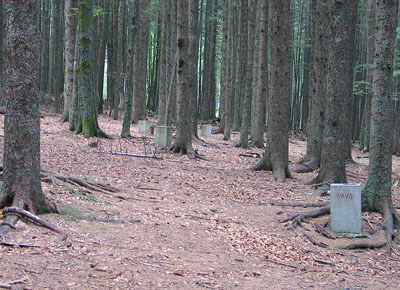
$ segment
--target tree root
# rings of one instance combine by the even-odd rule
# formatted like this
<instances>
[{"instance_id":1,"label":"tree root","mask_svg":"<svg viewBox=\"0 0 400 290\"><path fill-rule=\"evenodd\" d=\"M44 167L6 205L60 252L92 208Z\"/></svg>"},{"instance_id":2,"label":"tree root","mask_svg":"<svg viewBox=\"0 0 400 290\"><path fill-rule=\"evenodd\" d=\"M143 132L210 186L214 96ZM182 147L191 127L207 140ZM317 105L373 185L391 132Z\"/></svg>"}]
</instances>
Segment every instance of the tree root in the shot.
<instances>
[{"instance_id":1,"label":"tree root","mask_svg":"<svg viewBox=\"0 0 400 290\"><path fill-rule=\"evenodd\" d=\"M34 222L36 224L44 227L62 235L61 240L65 240L67 236L63 231L56 226L45 220L44 220L28 211L25 210L19 207L8 207L3 210L3 216L5 217L4 221L1 225L0 230L0 236L6 234L11 228L15 228L15 225L19 219L19 218L23 218L30 221Z\"/></svg>"},{"instance_id":2,"label":"tree root","mask_svg":"<svg viewBox=\"0 0 400 290\"><path fill-rule=\"evenodd\" d=\"M306 221L306 219L311 218L315 218L320 216L325 215L330 213L330 208L331 207L328 206L313 210L303 214L297 214L290 217L280 222L282 222L282 223L290 221L292 221L291 225L288 229L294 229L298 226L301 226L301 223Z\"/></svg>"},{"instance_id":3,"label":"tree root","mask_svg":"<svg viewBox=\"0 0 400 290\"><path fill-rule=\"evenodd\" d=\"M291 171L297 173L305 173L312 172L318 169L318 167L315 160L307 160L309 161L304 161L291 168Z\"/></svg>"},{"instance_id":4,"label":"tree root","mask_svg":"<svg viewBox=\"0 0 400 290\"><path fill-rule=\"evenodd\" d=\"M325 243L316 241L311 235L304 233L304 236L314 245L324 248L328 248L329 246L326 244Z\"/></svg>"},{"instance_id":5,"label":"tree root","mask_svg":"<svg viewBox=\"0 0 400 290\"><path fill-rule=\"evenodd\" d=\"M56 173L48 172L50 171L41 170L41 175L42 181L50 183L57 186L62 186L66 187L70 189L76 189L70 187L83 187L93 191L100 192L106 194L115 193L120 190L107 184L89 182L75 177L66 177Z\"/></svg>"}]
</instances>

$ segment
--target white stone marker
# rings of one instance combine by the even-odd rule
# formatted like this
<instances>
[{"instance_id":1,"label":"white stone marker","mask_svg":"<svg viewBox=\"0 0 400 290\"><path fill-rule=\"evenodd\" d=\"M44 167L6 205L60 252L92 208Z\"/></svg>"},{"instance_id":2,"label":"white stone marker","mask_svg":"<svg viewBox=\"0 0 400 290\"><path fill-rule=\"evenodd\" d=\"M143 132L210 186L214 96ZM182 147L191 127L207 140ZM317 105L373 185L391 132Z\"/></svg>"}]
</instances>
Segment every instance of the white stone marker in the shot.
<instances>
[{"instance_id":1,"label":"white stone marker","mask_svg":"<svg viewBox=\"0 0 400 290\"><path fill-rule=\"evenodd\" d=\"M331 184L330 189L330 196L331 198L330 203L331 225L331 229L333 232L344 233L350 233L361 234L361 184Z\"/></svg>"},{"instance_id":2,"label":"white stone marker","mask_svg":"<svg viewBox=\"0 0 400 290\"><path fill-rule=\"evenodd\" d=\"M157 126L155 130L155 143L157 146L166 147L170 147L172 143L172 127L168 126Z\"/></svg>"},{"instance_id":3,"label":"white stone marker","mask_svg":"<svg viewBox=\"0 0 400 290\"><path fill-rule=\"evenodd\" d=\"M152 122L147 120L139 120L139 124L138 129L139 133L145 134L149 134L151 130L151 128Z\"/></svg>"},{"instance_id":4,"label":"white stone marker","mask_svg":"<svg viewBox=\"0 0 400 290\"><path fill-rule=\"evenodd\" d=\"M201 125L201 136L207 137L211 137L212 135L212 126L208 124L204 125Z\"/></svg>"}]
</instances>

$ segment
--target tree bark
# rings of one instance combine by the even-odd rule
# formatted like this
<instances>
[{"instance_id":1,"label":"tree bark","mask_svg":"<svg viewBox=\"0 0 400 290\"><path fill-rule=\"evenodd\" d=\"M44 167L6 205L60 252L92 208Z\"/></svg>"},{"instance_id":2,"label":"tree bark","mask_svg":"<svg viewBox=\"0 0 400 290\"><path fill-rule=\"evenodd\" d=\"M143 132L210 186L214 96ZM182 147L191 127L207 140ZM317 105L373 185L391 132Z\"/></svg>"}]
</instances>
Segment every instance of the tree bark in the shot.
<instances>
[{"instance_id":1,"label":"tree bark","mask_svg":"<svg viewBox=\"0 0 400 290\"><path fill-rule=\"evenodd\" d=\"M188 31L189 25L188 20L189 6L187 0L177 0L177 75L177 110L178 108L177 117L177 129L176 140L171 149L174 153L189 154L192 150L192 138L190 122L189 110L188 85L188 78L189 58L188 54L189 42L189 36Z\"/></svg>"},{"instance_id":2,"label":"tree bark","mask_svg":"<svg viewBox=\"0 0 400 290\"><path fill-rule=\"evenodd\" d=\"M76 134L82 133L86 138L94 136L110 138L99 127L98 123L96 101L95 101L93 81L94 76L93 69L93 40L94 32L93 9L93 2L90 0L80 0L78 8L79 53L79 60L77 69L78 75L78 107L76 108L78 111L78 118L77 125L75 129Z\"/></svg>"},{"instance_id":3,"label":"tree bark","mask_svg":"<svg viewBox=\"0 0 400 290\"><path fill-rule=\"evenodd\" d=\"M66 21L65 26L65 79L64 102L64 106L62 115L59 122L64 122L68 121L69 116L71 99L73 92L74 70L75 53L76 31L76 24L77 24L75 12L77 0L67 0L65 3L65 17Z\"/></svg>"},{"instance_id":4,"label":"tree bark","mask_svg":"<svg viewBox=\"0 0 400 290\"><path fill-rule=\"evenodd\" d=\"M267 86L268 62L267 44L268 34L268 0L261 0L261 10L260 35L258 69L257 93L256 98L255 109L253 117L255 120L254 134L252 136L252 144L259 148L264 147L264 132L265 116L266 108Z\"/></svg>"},{"instance_id":5,"label":"tree bark","mask_svg":"<svg viewBox=\"0 0 400 290\"><path fill-rule=\"evenodd\" d=\"M40 173L40 127L39 104L40 49L39 20L39 3L35 0L18 1L12 0L5 0L6 31L5 54L5 92L7 101L5 119L4 170L4 182L0 197L0 208L11 206L30 210L35 213L57 212L55 204L49 202L45 197L42 191ZM3 234L8 231L9 227L3 225L0 229L0 233Z\"/></svg>"},{"instance_id":6,"label":"tree bark","mask_svg":"<svg viewBox=\"0 0 400 290\"><path fill-rule=\"evenodd\" d=\"M268 107L269 113L267 136L267 146L263 159L253 168L256 170L272 170L274 174L282 183L286 177L290 177L290 173L288 167L288 153L289 147L288 137L289 131L290 111L291 73L292 47L292 34L287 32L292 31L292 20L290 14L290 0L273 0L270 2L271 28L271 65L270 88L270 103ZM263 47L263 39L259 48ZM259 87L262 79L259 78ZM262 64L260 54L260 66Z\"/></svg>"},{"instance_id":7,"label":"tree bark","mask_svg":"<svg viewBox=\"0 0 400 290\"><path fill-rule=\"evenodd\" d=\"M327 101L326 105L323 140L320 171L315 183L325 182L334 183L346 183L345 158L345 132L348 128L346 113L347 113L347 99L350 98L348 86L352 86L353 70L352 62L354 50L354 34L350 33L353 18L356 17L357 9L357 1L350 1L332 0L331 33L331 42L328 63Z\"/></svg>"},{"instance_id":8,"label":"tree bark","mask_svg":"<svg viewBox=\"0 0 400 290\"><path fill-rule=\"evenodd\" d=\"M148 9L150 4L150 0L139 0L137 16L139 24L137 28L137 34L135 40L134 69L134 83L133 106L133 112L132 121L137 124L139 120L143 120L145 118L146 108L146 95L147 90L146 86L147 74L148 41L149 31L149 26L150 20L148 14Z\"/></svg>"},{"instance_id":9,"label":"tree bark","mask_svg":"<svg viewBox=\"0 0 400 290\"><path fill-rule=\"evenodd\" d=\"M301 164L293 168L293 172L309 172L317 169L320 165L324 127L327 82L328 68L328 61L330 34L330 22L331 12L330 8L331 2L329 0L316 1L314 8L314 33L312 39L312 50L313 58L310 82L311 92L311 106L310 117L307 130L308 139L307 140L307 148L306 155Z\"/></svg>"},{"instance_id":10,"label":"tree bark","mask_svg":"<svg viewBox=\"0 0 400 290\"><path fill-rule=\"evenodd\" d=\"M393 114L394 110L393 101L393 66L395 37L397 22L398 0L378 0L376 6L375 56L372 89L373 93L371 119L371 141L368 178L362 196L362 206L364 211L373 211L381 213L384 218L384 226L390 250L393 237L394 217L395 213L393 209L391 189L392 183L392 149L391 144L392 140L393 120Z\"/></svg>"}]
</instances>

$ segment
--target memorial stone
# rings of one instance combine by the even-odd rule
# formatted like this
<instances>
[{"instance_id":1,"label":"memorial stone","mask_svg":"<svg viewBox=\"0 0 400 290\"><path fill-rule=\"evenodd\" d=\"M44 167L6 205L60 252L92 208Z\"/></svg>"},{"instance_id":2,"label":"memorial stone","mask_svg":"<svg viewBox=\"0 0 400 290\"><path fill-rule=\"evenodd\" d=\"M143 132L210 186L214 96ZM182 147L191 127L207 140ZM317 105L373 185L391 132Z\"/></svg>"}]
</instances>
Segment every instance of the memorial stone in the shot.
<instances>
[{"instance_id":1,"label":"memorial stone","mask_svg":"<svg viewBox=\"0 0 400 290\"><path fill-rule=\"evenodd\" d=\"M339 233L348 233L361 234L361 188L360 184L331 184L330 191L330 195L331 199L330 203L331 225L331 231Z\"/></svg>"},{"instance_id":2,"label":"memorial stone","mask_svg":"<svg viewBox=\"0 0 400 290\"><path fill-rule=\"evenodd\" d=\"M212 135L212 126L208 124L204 125L202 125L201 128L201 136L206 137L211 137Z\"/></svg>"},{"instance_id":3,"label":"memorial stone","mask_svg":"<svg viewBox=\"0 0 400 290\"><path fill-rule=\"evenodd\" d=\"M172 127L168 126L157 126L155 130L155 143L157 146L166 147L170 147L172 143Z\"/></svg>"},{"instance_id":4,"label":"memorial stone","mask_svg":"<svg viewBox=\"0 0 400 290\"><path fill-rule=\"evenodd\" d=\"M139 133L145 134L149 134L151 132L151 128L152 122L147 120L139 120L139 124L138 129Z\"/></svg>"}]
</instances>

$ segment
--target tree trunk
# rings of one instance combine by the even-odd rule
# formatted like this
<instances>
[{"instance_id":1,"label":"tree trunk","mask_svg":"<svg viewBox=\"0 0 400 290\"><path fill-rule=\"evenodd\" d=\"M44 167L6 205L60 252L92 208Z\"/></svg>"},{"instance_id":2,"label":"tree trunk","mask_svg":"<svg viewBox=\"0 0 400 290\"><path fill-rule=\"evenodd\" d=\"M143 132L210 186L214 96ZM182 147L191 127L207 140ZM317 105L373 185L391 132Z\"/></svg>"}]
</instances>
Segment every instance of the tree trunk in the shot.
<instances>
[{"instance_id":1,"label":"tree trunk","mask_svg":"<svg viewBox=\"0 0 400 290\"><path fill-rule=\"evenodd\" d=\"M261 12L259 53L258 68L258 72L257 91L255 109L253 117L255 121L254 135L252 135L252 144L259 148L264 147L264 130L265 118L266 104L267 90L268 58L267 48L268 30L268 0L261 0ZM289 33L286 30L285 34Z\"/></svg>"},{"instance_id":2,"label":"tree trunk","mask_svg":"<svg viewBox=\"0 0 400 290\"><path fill-rule=\"evenodd\" d=\"M39 16L39 6L36 0L17 1L13 0L5 0L6 31L5 52L5 89L7 104L5 118L4 167L4 182L0 197L0 208L11 206L30 210L35 213L57 212L56 205L47 200L42 191L40 173L40 131L39 98L40 53ZM3 224L0 228L0 234L5 234L11 227Z\"/></svg>"},{"instance_id":3,"label":"tree trunk","mask_svg":"<svg viewBox=\"0 0 400 290\"><path fill-rule=\"evenodd\" d=\"M73 91L74 71L75 52L76 32L76 24L77 24L75 12L77 0L67 0L65 3L65 67L65 79L64 102L64 107L60 122L64 122L68 121L69 116L71 99Z\"/></svg>"},{"instance_id":4,"label":"tree trunk","mask_svg":"<svg viewBox=\"0 0 400 290\"><path fill-rule=\"evenodd\" d=\"M190 103L191 129L193 137L199 138L198 137L197 127L198 123L198 104L197 100L198 92L198 69L199 35L199 10L199 0L190 0L189 5L189 45L189 87L191 88L189 91L190 97Z\"/></svg>"},{"instance_id":5,"label":"tree trunk","mask_svg":"<svg viewBox=\"0 0 400 290\"><path fill-rule=\"evenodd\" d=\"M148 14L148 9L150 4L150 0L139 0L138 5L139 5L137 17L140 24L137 28L137 32L135 44L134 65L134 83L133 106L133 114L132 121L137 124L139 120L143 120L145 118L146 110L146 90L147 68L148 46L149 26L150 20Z\"/></svg>"},{"instance_id":6,"label":"tree trunk","mask_svg":"<svg viewBox=\"0 0 400 290\"><path fill-rule=\"evenodd\" d=\"M371 118L371 142L368 179L363 191L362 200L363 211L373 211L381 213L384 218L384 227L388 244L388 249L391 249L394 223L393 217L395 213L393 209L391 189L392 183L392 149L391 144L392 140L393 118L394 107L393 102L393 68L395 37L397 22L398 0L380 0L376 2L376 22L373 82L372 87L373 94ZM399 227L398 220L396 226Z\"/></svg>"},{"instance_id":7,"label":"tree trunk","mask_svg":"<svg viewBox=\"0 0 400 290\"><path fill-rule=\"evenodd\" d=\"M189 27L188 18L189 8L187 0L177 0L177 75L177 96L178 98L177 103L178 107L177 118L177 129L176 140L171 149L176 153L187 154L192 152L192 145L191 143L192 139L190 122L189 110L188 85L188 78L189 58L188 54L189 42Z\"/></svg>"},{"instance_id":8,"label":"tree trunk","mask_svg":"<svg viewBox=\"0 0 400 290\"><path fill-rule=\"evenodd\" d=\"M78 121L75 130L76 134L82 133L86 138L94 136L103 137L109 137L99 127L97 117L97 108L94 93L93 80L94 76L93 71L93 32L94 28L93 15L93 2L89 0L80 0L78 8L78 20L79 42L79 60L77 69L78 73L78 99L79 103L77 108L78 112Z\"/></svg>"},{"instance_id":9,"label":"tree trunk","mask_svg":"<svg viewBox=\"0 0 400 290\"><path fill-rule=\"evenodd\" d=\"M255 32L256 6L256 1L252 0L250 3L251 14L250 15L250 23L245 25L250 25L250 26L247 32L248 34L246 54L247 54L246 62L246 74L244 82L242 106L242 123L240 129L240 139L238 145L244 148L248 148L248 141L250 125L251 113L252 86L253 73L252 72L253 66L254 48ZM247 1L244 1L243 5L247 6ZM248 11L248 7L246 7L246 11ZM246 18L249 18L247 14Z\"/></svg>"},{"instance_id":10,"label":"tree trunk","mask_svg":"<svg viewBox=\"0 0 400 290\"><path fill-rule=\"evenodd\" d=\"M332 5L331 32L331 42L328 63L327 101L326 105L323 140L322 148L320 172L315 182L346 183L345 158L345 130L349 129L346 116L347 110L347 99L350 98L348 86L352 86L353 66L351 66L354 50L354 34L348 33L351 31L352 19L356 17L357 9L357 1L352 1L344 2L340 0L331 0Z\"/></svg>"},{"instance_id":11,"label":"tree trunk","mask_svg":"<svg viewBox=\"0 0 400 290\"><path fill-rule=\"evenodd\" d=\"M312 51L313 57L310 82L311 92L311 105L310 116L307 131L308 138L307 141L307 150L306 155L301 164L293 168L293 172L309 172L317 169L320 165L324 127L327 82L328 68L328 59L330 35L330 20L331 14L330 5L330 0L322 0L320 1L315 1L314 8L314 32L312 38Z\"/></svg>"},{"instance_id":12,"label":"tree trunk","mask_svg":"<svg viewBox=\"0 0 400 290\"><path fill-rule=\"evenodd\" d=\"M114 120L118 120L118 115L120 104L121 95L123 95L122 73L123 51L123 36L124 32L123 28L124 24L125 2L124 0L119 0L118 8L118 12L117 31L116 43L114 47L116 47L116 51L115 60L116 60L114 68L115 68L114 73L114 97L113 116Z\"/></svg>"},{"instance_id":13,"label":"tree trunk","mask_svg":"<svg viewBox=\"0 0 400 290\"><path fill-rule=\"evenodd\" d=\"M42 11L42 17L41 22L42 20L41 31L41 52L40 85L40 91L44 93L48 92L49 80L49 47L50 25L50 13L49 15L50 0L44 0Z\"/></svg>"},{"instance_id":14,"label":"tree trunk","mask_svg":"<svg viewBox=\"0 0 400 290\"><path fill-rule=\"evenodd\" d=\"M366 82L372 85L372 80L373 70L372 68L374 60L375 33L376 20L375 19L375 0L369 0L367 5L368 11L367 17L368 19L368 31L367 54L367 63ZM369 152L370 140L371 111L372 94L372 90L368 86L364 106L363 115L361 127L360 138L360 149L365 152Z\"/></svg>"},{"instance_id":15,"label":"tree trunk","mask_svg":"<svg viewBox=\"0 0 400 290\"><path fill-rule=\"evenodd\" d=\"M292 34L287 32L292 31L292 20L290 14L290 0L274 0L270 2L271 28L271 66L270 89L270 103L268 107L269 115L267 135L267 147L263 159L253 168L256 170L272 170L277 178L283 182L286 177L290 177L290 173L288 167L288 141L290 114L291 71L292 49ZM264 40L261 41L260 49L264 44ZM259 87L262 79L259 78ZM260 57L260 65L262 65L261 56Z\"/></svg>"},{"instance_id":16,"label":"tree trunk","mask_svg":"<svg viewBox=\"0 0 400 290\"><path fill-rule=\"evenodd\" d=\"M134 47L136 32L136 23L137 7L135 3L129 2L129 7L128 24L129 22L128 31L129 29L128 36L128 59L127 72L128 76L126 88L126 93L124 105L124 110L123 127L121 133L121 138L126 138L130 137L130 128L132 112L133 88L133 69L134 51Z\"/></svg>"},{"instance_id":17,"label":"tree trunk","mask_svg":"<svg viewBox=\"0 0 400 290\"><path fill-rule=\"evenodd\" d=\"M160 5L162 5L161 16L162 20L161 21L161 38L160 55L159 74L158 83L159 81L158 90L159 99L158 106L158 112L157 116L158 118L157 123L159 126L168 124L164 124L166 113L166 108L167 96L166 92L167 66L167 53L166 53L168 45L167 26L168 17L167 10L168 7L165 1Z\"/></svg>"},{"instance_id":18,"label":"tree trunk","mask_svg":"<svg viewBox=\"0 0 400 290\"><path fill-rule=\"evenodd\" d=\"M226 59L225 57L226 63L225 77L226 87L225 102L224 115L224 140L230 140L231 130L231 115L232 97L233 99L232 92L233 92L232 85L232 53L233 19L233 5L232 1L226 0L224 5L227 5L227 30L226 53Z\"/></svg>"}]
</instances>

